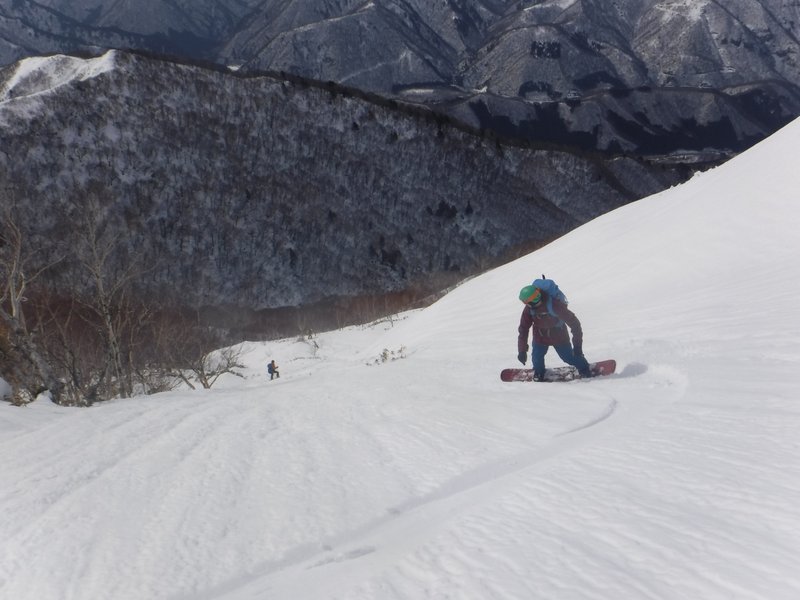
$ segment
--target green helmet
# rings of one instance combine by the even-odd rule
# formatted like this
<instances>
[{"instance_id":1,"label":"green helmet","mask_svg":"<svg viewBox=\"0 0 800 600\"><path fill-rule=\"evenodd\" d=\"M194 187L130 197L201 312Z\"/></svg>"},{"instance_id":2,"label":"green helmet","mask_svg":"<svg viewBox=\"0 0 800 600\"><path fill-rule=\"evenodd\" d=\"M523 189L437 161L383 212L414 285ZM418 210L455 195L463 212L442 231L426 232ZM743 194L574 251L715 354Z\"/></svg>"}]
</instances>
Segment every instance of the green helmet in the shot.
<instances>
[{"instance_id":1,"label":"green helmet","mask_svg":"<svg viewBox=\"0 0 800 600\"><path fill-rule=\"evenodd\" d=\"M520 291L519 296L520 301L526 304L532 303L537 304L541 299L541 291L536 287L532 285L524 286Z\"/></svg>"}]
</instances>

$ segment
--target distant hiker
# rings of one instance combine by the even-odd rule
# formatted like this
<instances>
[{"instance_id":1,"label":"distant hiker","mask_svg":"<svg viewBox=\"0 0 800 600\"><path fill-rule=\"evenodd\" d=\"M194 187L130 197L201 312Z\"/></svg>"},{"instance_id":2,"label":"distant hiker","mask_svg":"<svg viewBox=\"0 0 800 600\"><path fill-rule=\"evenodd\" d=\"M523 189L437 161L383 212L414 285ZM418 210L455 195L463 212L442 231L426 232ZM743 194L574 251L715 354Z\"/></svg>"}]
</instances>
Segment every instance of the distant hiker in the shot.
<instances>
[{"instance_id":1,"label":"distant hiker","mask_svg":"<svg viewBox=\"0 0 800 600\"><path fill-rule=\"evenodd\" d=\"M267 367L267 371L270 376L270 381L274 378L279 378L280 376L277 366L274 359L269 362Z\"/></svg>"},{"instance_id":2,"label":"distant hiker","mask_svg":"<svg viewBox=\"0 0 800 600\"><path fill-rule=\"evenodd\" d=\"M561 299L549 295L541 289L533 285L523 287L518 298L525 304L518 329L518 359L524 366L527 362L528 332L533 327L532 356L534 381L543 381L545 374L545 363L544 358L550 346L554 347L559 356L565 363L575 366L582 377L592 377L588 362L583 355L582 346L582 329L579 320ZM572 334L572 343L571 345L567 325Z\"/></svg>"}]
</instances>

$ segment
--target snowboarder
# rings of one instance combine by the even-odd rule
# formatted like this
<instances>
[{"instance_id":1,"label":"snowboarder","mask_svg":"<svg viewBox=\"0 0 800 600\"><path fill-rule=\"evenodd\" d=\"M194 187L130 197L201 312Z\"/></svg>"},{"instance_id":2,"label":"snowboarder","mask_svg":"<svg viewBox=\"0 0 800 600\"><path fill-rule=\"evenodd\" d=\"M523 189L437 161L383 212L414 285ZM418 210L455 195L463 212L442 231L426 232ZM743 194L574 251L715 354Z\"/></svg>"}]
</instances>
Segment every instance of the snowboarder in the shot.
<instances>
[{"instance_id":1,"label":"snowboarder","mask_svg":"<svg viewBox=\"0 0 800 600\"><path fill-rule=\"evenodd\" d=\"M590 367L582 352L582 329L579 320L564 302L554 297L548 298L546 293L532 285L523 287L518 298L525 304L518 329L518 359L524 366L527 362L528 332L533 326L533 340L531 349L534 381L544 381L545 371L545 363L544 358L550 346L554 347L559 356L564 362L577 368L581 377L592 377ZM567 325L572 334L572 344L570 340Z\"/></svg>"},{"instance_id":2,"label":"snowboarder","mask_svg":"<svg viewBox=\"0 0 800 600\"><path fill-rule=\"evenodd\" d=\"M274 359L267 365L267 371L270 376L270 381L274 378L279 378L280 376L279 371Z\"/></svg>"}]
</instances>

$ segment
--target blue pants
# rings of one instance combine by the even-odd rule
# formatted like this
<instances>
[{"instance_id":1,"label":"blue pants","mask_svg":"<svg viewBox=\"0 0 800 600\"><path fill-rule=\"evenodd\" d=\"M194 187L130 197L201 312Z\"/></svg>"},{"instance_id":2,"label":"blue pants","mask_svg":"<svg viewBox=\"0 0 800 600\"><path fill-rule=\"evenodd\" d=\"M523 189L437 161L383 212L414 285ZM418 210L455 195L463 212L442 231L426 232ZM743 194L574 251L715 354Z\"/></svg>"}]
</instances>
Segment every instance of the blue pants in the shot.
<instances>
[{"instance_id":1,"label":"blue pants","mask_svg":"<svg viewBox=\"0 0 800 600\"><path fill-rule=\"evenodd\" d=\"M584 357L576 357L570 343L558 344L553 346L559 356L566 364L575 366L582 376L590 376L590 370L588 362ZM532 345L532 358L534 374L543 377L545 372L545 363L544 358L551 345L539 344L534 342Z\"/></svg>"}]
</instances>

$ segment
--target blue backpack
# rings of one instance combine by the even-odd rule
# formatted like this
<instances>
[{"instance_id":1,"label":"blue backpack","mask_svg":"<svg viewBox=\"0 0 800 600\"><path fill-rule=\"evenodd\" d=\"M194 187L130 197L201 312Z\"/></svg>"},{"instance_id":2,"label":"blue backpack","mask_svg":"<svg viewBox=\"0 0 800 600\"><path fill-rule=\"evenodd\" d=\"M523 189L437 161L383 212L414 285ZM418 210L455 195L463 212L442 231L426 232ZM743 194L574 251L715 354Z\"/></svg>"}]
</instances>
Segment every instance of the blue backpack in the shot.
<instances>
[{"instance_id":1,"label":"blue backpack","mask_svg":"<svg viewBox=\"0 0 800 600\"><path fill-rule=\"evenodd\" d=\"M532 283L532 285L541 290L547 295L547 306L548 312L552 315L557 316L553 308L552 300L555 298L568 305L568 301L566 296L552 279L547 279L543 274L541 279L535 279Z\"/></svg>"}]
</instances>

